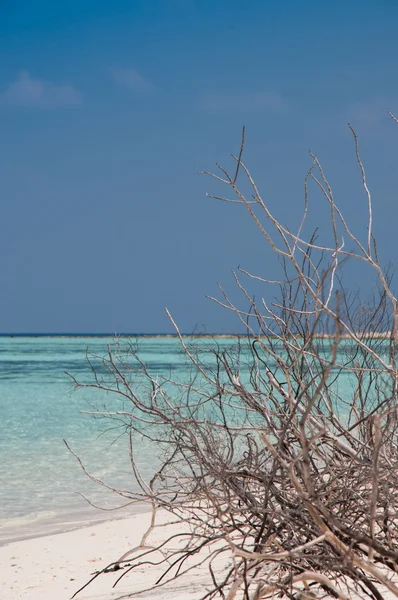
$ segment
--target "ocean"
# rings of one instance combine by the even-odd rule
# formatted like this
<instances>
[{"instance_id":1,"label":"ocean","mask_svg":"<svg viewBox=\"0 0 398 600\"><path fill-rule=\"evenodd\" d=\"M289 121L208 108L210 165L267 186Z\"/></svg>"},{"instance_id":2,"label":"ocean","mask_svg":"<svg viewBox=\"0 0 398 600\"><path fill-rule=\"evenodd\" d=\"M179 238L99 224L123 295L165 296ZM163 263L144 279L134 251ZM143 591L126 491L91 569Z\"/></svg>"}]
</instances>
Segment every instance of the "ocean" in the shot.
<instances>
[{"instance_id":1,"label":"ocean","mask_svg":"<svg viewBox=\"0 0 398 600\"><path fill-rule=\"evenodd\" d=\"M129 461L127 436L107 419L98 419L81 411L91 411L90 402L99 400L100 396L84 390L74 391L68 372L82 382L90 381L91 371L86 358L86 351L103 356L113 339L101 337L19 336L0 336L0 459L0 543L63 530L109 518L127 516L125 511L108 512L124 502L119 496L89 480L80 467L76 459L67 449L63 440L80 456L89 472L110 485L128 490L136 489ZM187 366L178 339L167 337L138 337L137 341L141 357L154 374L188 377ZM138 460L142 474L149 479L156 469L156 452L142 439ZM235 340L226 339L218 342L229 347ZM101 510L90 505L83 496L92 503L105 509Z\"/></svg>"},{"instance_id":2,"label":"ocean","mask_svg":"<svg viewBox=\"0 0 398 600\"><path fill-rule=\"evenodd\" d=\"M74 376L82 383L92 381L91 367L86 357L87 350L98 356L106 355L108 344L114 344L115 338L87 336L0 336L0 544L10 541L63 530L111 518L127 516L134 510L144 510L143 506L120 511L113 510L125 502L120 496L90 480L80 467L78 461L67 449L64 439L82 460L86 468L92 475L113 487L129 491L137 491L129 459L128 437L122 423L87 414L94 406L112 407L112 397L94 390L84 389L75 390L68 373ZM141 336L134 339L138 346L139 355L152 374L186 381L191 377L188 363L177 338ZM143 478L149 481L156 471L157 461L157 449L143 438L139 442L136 457ZM201 338L195 342L204 350L217 344L224 350L237 343L235 338ZM340 373L335 383L336 391L349 401L355 392L347 377ZM240 366L243 379L249 376L245 359L244 346ZM120 338L121 346L129 343L128 338ZM120 410L120 405L113 405Z\"/></svg>"}]
</instances>

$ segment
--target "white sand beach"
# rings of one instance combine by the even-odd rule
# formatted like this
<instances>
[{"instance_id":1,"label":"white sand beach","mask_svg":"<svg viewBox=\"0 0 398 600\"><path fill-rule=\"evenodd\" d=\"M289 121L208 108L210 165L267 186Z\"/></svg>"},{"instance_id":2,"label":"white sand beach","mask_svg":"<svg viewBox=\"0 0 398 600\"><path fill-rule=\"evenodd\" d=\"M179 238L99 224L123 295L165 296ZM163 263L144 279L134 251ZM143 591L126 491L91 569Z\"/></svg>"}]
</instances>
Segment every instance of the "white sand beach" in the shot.
<instances>
[{"instance_id":1,"label":"white sand beach","mask_svg":"<svg viewBox=\"0 0 398 600\"><path fill-rule=\"evenodd\" d=\"M126 518L113 520L67 532L15 542L0 547L0 561L1 569L0 596L1 600L69 600L91 577L95 572L104 568L130 549L139 545L143 535L150 525L151 513L145 512ZM76 600L114 600L127 597L132 593L138 599L165 600L198 600L205 595L206 591L211 583L207 569L202 567L191 571L177 580L165 585L157 586L155 590L147 590L164 572L165 567L143 565L128 574L114 588L112 587L124 570L102 574L76 596ZM159 541L165 537L164 528L155 529L150 536L151 542ZM158 523L167 522L166 512L158 511ZM170 525L167 529L167 535L179 532L177 525ZM229 562L225 557L219 567L224 568ZM391 600L396 596L384 593L385 600Z\"/></svg>"},{"instance_id":2,"label":"white sand beach","mask_svg":"<svg viewBox=\"0 0 398 600\"><path fill-rule=\"evenodd\" d=\"M150 523L151 513L147 512L122 519L118 519L68 532L11 543L0 548L0 563L1 567L0 598L4 600L67 600L88 581L94 572L100 570L129 550L139 544ZM103 574L76 596L77 600L114 600L132 592L137 592L149 587L164 571L164 567L150 567L146 565L138 568L124 577L115 589L111 587L124 571ZM209 574L206 569L199 569L166 586L161 586L155 591L148 591L138 595L140 599L150 598L173 600L197 599L203 595L209 582ZM155 529L151 535L151 540L160 539L163 529ZM159 513L160 521L165 518L165 513Z\"/></svg>"}]
</instances>

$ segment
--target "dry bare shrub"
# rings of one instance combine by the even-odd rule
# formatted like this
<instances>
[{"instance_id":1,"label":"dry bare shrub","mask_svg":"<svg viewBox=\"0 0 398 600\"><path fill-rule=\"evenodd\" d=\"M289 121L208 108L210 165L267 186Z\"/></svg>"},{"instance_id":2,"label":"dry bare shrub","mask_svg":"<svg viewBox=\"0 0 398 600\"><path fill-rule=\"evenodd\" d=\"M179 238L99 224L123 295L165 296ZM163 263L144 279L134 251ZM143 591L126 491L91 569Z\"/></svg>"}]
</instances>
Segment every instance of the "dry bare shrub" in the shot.
<instances>
[{"instance_id":1,"label":"dry bare shrub","mask_svg":"<svg viewBox=\"0 0 398 600\"><path fill-rule=\"evenodd\" d=\"M232 345L215 340L205 343L183 337L169 312L182 349L193 371L189 381L155 376L142 362L134 346L110 348L100 371L93 366L93 382L83 384L75 380L75 385L110 392L130 408L107 413L107 417L122 419L129 432L131 465L140 492L115 491L133 501L145 501L153 504L153 527L158 507L165 508L181 528L160 546L150 546L146 536L139 547L126 553L107 568L124 567L121 578L141 564L164 564L164 574L154 587L173 582L202 563L208 567L209 585L202 597L255 600L262 598L385 598L387 592L398 598L397 568L398 562L397 509L398 491L397 428L397 300L391 288L391 276L381 267L372 230L372 204L355 132L351 129L368 211L367 233L363 241L355 235L335 202L332 189L316 156L311 153L312 165L306 177L303 219L295 233L282 224L272 213L243 162L244 131L233 174L222 168L211 176L229 188L229 196L216 199L242 204L279 260L282 267L280 281L271 281L241 269L233 274L247 308L238 308L221 287L217 304L234 313L247 332ZM332 244L322 244L315 234L304 237L310 184L317 187L330 209ZM372 298L366 300L344 288L341 277L348 263L363 263L376 283ZM135 458L135 447L144 436L153 441L155 448L162 448L162 466L149 483L142 479ZM273 304L254 301L248 289L251 279L275 288ZM244 195L239 184L242 178L250 185L251 196Z\"/></svg>"}]
</instances>

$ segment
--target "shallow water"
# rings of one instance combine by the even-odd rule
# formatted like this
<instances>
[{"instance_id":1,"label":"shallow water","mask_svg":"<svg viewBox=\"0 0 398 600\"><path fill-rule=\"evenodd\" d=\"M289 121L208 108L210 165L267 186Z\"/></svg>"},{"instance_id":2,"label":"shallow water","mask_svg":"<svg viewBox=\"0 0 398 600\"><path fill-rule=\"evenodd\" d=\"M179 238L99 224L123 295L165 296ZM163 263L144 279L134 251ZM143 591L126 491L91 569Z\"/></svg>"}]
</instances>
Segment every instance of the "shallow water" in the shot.
<instances>
[{"instance_id":1,"label":"shallow water","mask_svg":"<svg viewBox=\"0 0 398 600\"><path fill-rule=\"evenodd\" d=\"M124 503L120 497L89 480L80 467L76 459L65 447L64 439L81 458L90 473L112 486L128 490L137 490L129 461L128 440L116 423L81 412L91 410L90 402L97 399L111 406L112 399L87 390L73 391L73 385L65 372L75 375L80 382L89 382L92 372L86 358L86 349L100 356L104 355L112 339L89 337L55 337L0 337L0 455L1 459L0 480L0 542L58 530L115 516L119 514L99 511L85 501L83 495L96 505L109 509ZM177 338L137 338L140 357L148 366L152 374L186 380L189 376L189 369ZM156 470L157 450L143 438L138 443L139 453L136 457L142 475L149 480ZM203 340L199 342L199 347L206 348L217 343L224 349L236 343L234 339ZM245 377L244 355L240 366ZM122 345L129 342L121 340ZM343 386L348 390L346 381Z\"/></svg>"},{"instance_id":2,"label":"shallow water","mask_svg":"<svg viewBox=\"0 0 398 600\"><path fill-rule=\"evenodd\" d=\"M86 494L92 502L108 508L118 505L120 498L88 480L64 444L63 439L81 456L90 472L114 486L122 485L123 489L132 489L133 483L129 462L126 436L119 437L119 431L104 432L110 424L80 412L91 408L87 404L88 394L72 391L72 385L65 372L75 374L81 382L89 379L90 371L85 357L87 345L94 353L104 354L108 340L103 338L15 337L0 337L0 455L1 459L0 480L0 540L22 537L44 527L51 531L51 524L62 522L93 520L110 516L91 507L78 493ZM141 340L143 347L143 355L159 373L178 361L177 345L173 339ZM152 473L153 459L142 444L141 465L144 473Z\"/></svg>"},{"instance_id":3,"label":"shallow water","mask_svg":"<svg viewBox=\"0 0 398 600\"><path fill-rule=\"evenodd\" d=\"M112 339L89 337L0 337L0 455L1 459L0 480L0 542L32 535L39 532L58 530L61 526L113 517L117 513L101 512L91 506L82 498L81 493L93 503L108 509L123 503L119 496L90 481L80 468L76 458L65 448L64 439L81 458L90 473L111 485L126 490L136 490L128 456L128 439L107 420L95 418L81 412L91 409L89 403L100 396L89 391L74 391L66 372L75 375L80 382L89 381L91 373L86 357L87 347L92 353L103 356ZM178 340L171 338L144 338L137 339L141 357L154 373L185 378L188 374L186 364ZM156 450L143 439L139 443L140 453L137 458L143 475L150 478L156 467ZM224 340L224 345L230 345L232 340Z\"/></svg>"}]
</instances>

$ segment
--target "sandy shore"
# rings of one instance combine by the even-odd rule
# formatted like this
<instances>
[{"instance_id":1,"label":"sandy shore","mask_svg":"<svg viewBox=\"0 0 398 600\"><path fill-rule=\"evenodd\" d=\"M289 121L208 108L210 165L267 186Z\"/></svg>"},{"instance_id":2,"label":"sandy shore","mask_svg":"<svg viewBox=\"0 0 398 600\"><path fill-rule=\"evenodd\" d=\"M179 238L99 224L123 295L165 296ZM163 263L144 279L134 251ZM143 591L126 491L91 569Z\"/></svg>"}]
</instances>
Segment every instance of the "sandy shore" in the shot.
<instances>
[{"instance_id":1,"label":"sandy shore","mask_svg":"<svg viewBox=\"0 0 398 600\"><path fill-rule=\"evenodd\" d=\"M100 570L138 544L150 523L151 513L147 512L124 519L114 520L68 532L11 543L0 548L1 579L0 584L0 598L6 600L68 600L83 585L87 582L95 571ZM114 600L130 592L144 589L162 573L164 569L142 566L122 579L115 590L111 587L123 571L104 574L99 577L88 587L77 596L77 600ZM145 592L136 597L163 600L194 600L203 595L209 577L207 571L191 573L170 587L161 587L155 592ZM150 539L160 539L163 530L155 530ZM161 518L165 519L165 514L160 514Z\"/></svg>"},{"instance_id":2,"label":"sandy shore","mask_svg":"<svg viewBox=\"0 0 398 600\"><path fill-rule=\"evenodd\" d=\"M141 538L150 525L151 513L145 512L123 519L109 521L72 531L15 542L0 547L0 561L1 569L0 596L1 600L69 600L91 577L95 573L121 557L124 553L140 544ZM142 591L148 588L163 574L165 567L141 565L122 579L114 589L113 585L124 571L111 572L101 575L76 596L76 600L117 600L135 592L135 598L157 600L198 600L205 595L210 583L207 568L201 568L191 571L177 580L165 586L161 585L154 590ZM162 527L151 532L150 541L154 542L165 539L165 532ZM180 532L177 525L170 525L167 529L167 535ZM158 523L167 522L166 512L159 511ZM230 561L224 558L218 567L224 570ZM385 600L392 600L395 596L389 593L383 592ZM363 596L353 596L351 600L359 600Z\"/></svg>"}]
</instances>

